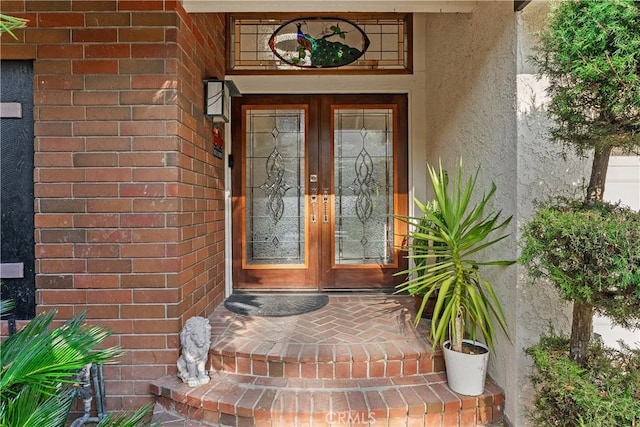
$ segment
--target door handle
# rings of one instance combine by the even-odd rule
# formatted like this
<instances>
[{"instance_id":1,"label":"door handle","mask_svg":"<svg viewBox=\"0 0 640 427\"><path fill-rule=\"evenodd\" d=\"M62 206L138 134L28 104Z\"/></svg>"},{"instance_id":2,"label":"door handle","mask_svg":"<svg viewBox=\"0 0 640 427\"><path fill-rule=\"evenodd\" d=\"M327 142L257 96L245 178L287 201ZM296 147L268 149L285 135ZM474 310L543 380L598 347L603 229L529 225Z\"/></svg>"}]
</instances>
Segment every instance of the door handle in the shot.
<instances>
[{"instance_id":1,"label":"door handle","mask_svg":"<svg viewBox=\"0 0 640 427\"><path fill-rule=\"evenodd\" d=\"M312 187L311 192L311 223L316 223L317 213L317 202L318 204L317 197L317 189Z\"/></svg>"},{"instance_id":2,"label":"door handle","mask_svg":"<svg viewBox=\"0 0 640 427\"><path fill-rule=\"evenodd\" d=\"M324 188L326 189L323 189L323 222L328 224L329 220L329 202L328 189Z\"/></svg>"}]
</instances>

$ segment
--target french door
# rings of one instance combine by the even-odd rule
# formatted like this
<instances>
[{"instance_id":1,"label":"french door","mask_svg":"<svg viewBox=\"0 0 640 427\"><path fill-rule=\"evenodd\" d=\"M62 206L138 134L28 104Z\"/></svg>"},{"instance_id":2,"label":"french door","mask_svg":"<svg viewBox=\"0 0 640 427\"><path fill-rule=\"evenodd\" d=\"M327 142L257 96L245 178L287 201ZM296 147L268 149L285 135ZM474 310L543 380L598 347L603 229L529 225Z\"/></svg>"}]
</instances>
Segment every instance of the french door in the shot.
<instances>
[{"instance_id":1,"label":"french door","mask_svg":"<svg viewBox=\"0 0 640 427\"><path fill-rule=\"evenodd\" d=\"M232 172L233 287L245 289L285 289L290 288L314 290L383 288L392 287L404 279L393 275L407 265L402 253L399 249L407 229L395 216L407 214L407 104L406 95L248 95L232 100L232 154L234 161Z\"/></svg>"}]
</instances>

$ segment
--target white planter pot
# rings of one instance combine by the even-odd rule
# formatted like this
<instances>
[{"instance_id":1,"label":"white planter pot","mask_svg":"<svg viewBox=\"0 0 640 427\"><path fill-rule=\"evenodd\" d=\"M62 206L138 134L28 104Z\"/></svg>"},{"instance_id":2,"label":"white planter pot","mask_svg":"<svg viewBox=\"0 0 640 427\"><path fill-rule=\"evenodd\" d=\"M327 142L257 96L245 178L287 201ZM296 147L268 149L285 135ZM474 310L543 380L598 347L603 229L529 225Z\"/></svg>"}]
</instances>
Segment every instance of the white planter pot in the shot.
<instances>
[{"instance_id":1,"label":"white planter pot","mask_svg":"<svg viewBox=\"0 0 640 427\"><path fill-rule=\"evenodd\" d=\"M482 394L484 390L489 354L489 350L484 344L470 340L464 340L462 341L483 348L487 351L481 354L469 354L457 352L450 349L450 341L446 341L443 346L447 377L449 388L457 393L465 395L476 396Z\"/></svg>"}]
</instances>

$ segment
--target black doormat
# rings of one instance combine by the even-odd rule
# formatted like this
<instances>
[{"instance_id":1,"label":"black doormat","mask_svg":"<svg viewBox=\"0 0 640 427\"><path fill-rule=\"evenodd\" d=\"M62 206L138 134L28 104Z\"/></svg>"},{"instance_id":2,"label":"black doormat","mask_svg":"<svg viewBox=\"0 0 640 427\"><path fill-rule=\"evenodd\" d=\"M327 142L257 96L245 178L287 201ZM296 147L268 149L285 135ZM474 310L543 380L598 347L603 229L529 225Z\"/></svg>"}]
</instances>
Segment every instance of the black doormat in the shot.
<instances>
[{"instance_id":1,"label":"black doormat","mask_svg":"<svg viewBox=\"0 0 640 427\"><path fill-rule=\"evenodd\" d=\"M224 305L227 309L235 313L243 315L273 317L282 317L296 315L311 312L319 309L325 306L328 302L328 295L324 294L305 294L301 295L291 294L233 294L225 300Z\"/></svg>"}]
</instances>

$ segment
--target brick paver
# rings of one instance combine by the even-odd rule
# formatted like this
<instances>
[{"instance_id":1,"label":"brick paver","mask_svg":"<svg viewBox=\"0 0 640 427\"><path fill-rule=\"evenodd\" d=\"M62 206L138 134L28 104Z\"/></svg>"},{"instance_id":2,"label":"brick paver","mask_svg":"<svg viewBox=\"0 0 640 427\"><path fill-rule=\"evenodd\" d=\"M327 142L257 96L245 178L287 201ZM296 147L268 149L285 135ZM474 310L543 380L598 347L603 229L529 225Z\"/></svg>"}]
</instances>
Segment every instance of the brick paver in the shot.
<instances>
[{"instance_id":1,"label":"brick paver","mask_svg":"<svg viewBox=\"0 0 640 427\"><path fill-rule=\"evenodd\" d=\"M504 397L502 391L488 378L484 395L473 397L458 395L447 387L440 351L433 352L427 339L427 325L413 326L413 301L410 297L383 295L331 295L328 305L318 311L296 316L276 318L243 316L235 314L220 306L209 317L213 332L210 356L211 383L191 389L174 376L164 377L153 382L150 387L167 413L158 412L162 425L175 426L198 422L202 425L263 426L282 427L349 425L422 426L481 425L502 419Z\"/></svg>"}]
</instances>

